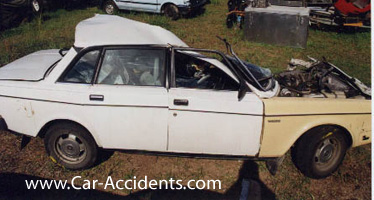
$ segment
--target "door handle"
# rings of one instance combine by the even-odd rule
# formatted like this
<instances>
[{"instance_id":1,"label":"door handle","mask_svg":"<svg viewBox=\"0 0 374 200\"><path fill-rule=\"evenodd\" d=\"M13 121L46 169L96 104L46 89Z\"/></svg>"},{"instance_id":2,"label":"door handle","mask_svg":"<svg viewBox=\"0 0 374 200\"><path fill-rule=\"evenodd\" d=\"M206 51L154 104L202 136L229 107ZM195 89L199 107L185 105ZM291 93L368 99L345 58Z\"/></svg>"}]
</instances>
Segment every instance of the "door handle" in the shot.
<instances>
[{"instance_id":1,"label":"door handle","mask_svg":"<svg viewBox=\"0 0 374 200\"><path fill-rule=\"evenodd\" d=\"M91 102L92 101L104 101L104 96L102 95L96 95L92 94L89 96Z\"/></svg>"},{"instance_id":2,"label":"door handle","mask_svg":"<svg viewBox=\"0 0 374 200\"><path fill-rule=\"evenodd\" d=\"M188 106L189 102L187 99L174 99L174 105Z\"/></svg>"}]
</instances>

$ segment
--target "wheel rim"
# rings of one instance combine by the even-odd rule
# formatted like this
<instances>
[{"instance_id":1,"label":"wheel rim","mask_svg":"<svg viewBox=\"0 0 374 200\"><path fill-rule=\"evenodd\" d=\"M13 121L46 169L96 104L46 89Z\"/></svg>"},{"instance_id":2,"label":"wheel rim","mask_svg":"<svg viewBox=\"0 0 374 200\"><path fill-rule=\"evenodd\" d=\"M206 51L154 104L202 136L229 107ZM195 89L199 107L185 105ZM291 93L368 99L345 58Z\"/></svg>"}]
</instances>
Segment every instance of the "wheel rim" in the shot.
<instances>
[{"instance_id":1,"label":"wheel rim","mask_svg":"<svg viewBox=\"0 0 374 200\"><path fill-rule=\"evenodd\" d=\"M71 133L67 134L64 134L57 138L55 145L56 152L59 158L65 162L71 164L75 164L79 163L86 158L87 153L87 149L85 144L80 138L75 135Z\"/></svg>"},{"instance_id":2,"label":"wheel rim","mask_svg":"<svg viewBox=\"0 0 374 200\"><path fill-rule=\"evenodd\" d=\"M40 10L40 6L38 1L37 0L33 0L32 3L33 9L37 12L41 11Z\"/></svg>"},{"instance_id":3,"label":"wheel rim","mask_svg":"<svg viewBox=\"0 0 374 200\"><path fill-rule=\"evenodd\" d=\"M341 144L336 138L332 137L331 138L327 138L322 141L319 145L316 151L314 158L316 168L323 171L327 170L335 165L335 164L338 158L339 160L339 156L341 149Z\"/></svg>"},{"instance_id":4,"label":"wheel rim","mask_svg":"<svg viewBox=\"0 0 374 200\"><path fill-rule=\"evenodd\" d=\"M113 14L114 12L114 6L110 4L106 5L106 6L105 10L107 14Z\"/></svg>"},{"instance_id":5,"label":"wheel rim","mask_svg":"<svg viewBox=\"0 0 374 200\"><path fill-rule=\"evenodd\" d=\"M175 16L177 12L174 7L170 7L172 6L168 7L165 11L166 15L167 16L171 18L175 17Z\"/></svg>"}]
</instances>

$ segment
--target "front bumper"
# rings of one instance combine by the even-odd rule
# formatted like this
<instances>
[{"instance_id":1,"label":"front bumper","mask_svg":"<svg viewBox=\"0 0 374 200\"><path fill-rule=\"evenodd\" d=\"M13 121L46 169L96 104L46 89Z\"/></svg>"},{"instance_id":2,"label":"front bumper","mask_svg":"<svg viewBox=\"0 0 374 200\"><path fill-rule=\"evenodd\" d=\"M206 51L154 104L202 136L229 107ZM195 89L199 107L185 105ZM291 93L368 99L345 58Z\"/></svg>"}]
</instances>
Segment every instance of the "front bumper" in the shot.
<instances>
[{"instance_id":1,"label":"front bumper","mask_svg":"<svg viewBox=\"0 0 374 200\"><path fill-rule=\"evenodd\" d=\"M184 15L188 14L195 11L196 10L198 10L204 6L207 2L207 0L193 0L195 1L190 1L192 2L191 4L187 6L188 5L181 5L177 6L181 14Z\"/></svg>"}]
</instances>

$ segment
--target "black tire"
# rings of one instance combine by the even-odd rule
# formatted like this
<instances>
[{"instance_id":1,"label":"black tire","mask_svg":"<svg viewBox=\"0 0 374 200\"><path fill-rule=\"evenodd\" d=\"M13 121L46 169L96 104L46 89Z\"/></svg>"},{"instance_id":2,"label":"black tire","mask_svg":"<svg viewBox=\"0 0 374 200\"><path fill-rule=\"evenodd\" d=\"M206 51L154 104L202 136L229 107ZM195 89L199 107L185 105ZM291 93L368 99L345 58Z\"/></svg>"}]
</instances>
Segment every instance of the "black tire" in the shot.
<instances>
[{"instance_id":1,"label":"black tire","mask_svg":"<svg viewBox=\"0 0 374 200\"><path fill-rule=\"evenodd\" d=\"M55 162L59 164L68 169L75 170L83 169L91 167L96 162L98 155L98 148L95 141L87 130L80 126L76 124L72 123L61 123L51 126L47 131L44 140L47 153L51 158Z\"/></svg>"},{"instance_id":2,"label":"black tire","mask_svg":"<svg viewBox=\"0 0 374 200\"><path fill-rule=\"evenodd\" d=\"M172 20L176 20L180 17L180 13L178 7L176 5L172 4L167 4L164 9L164 13L165 15L166 16L172 19Z\"/></svg>"},{"instance_id":3,"label":"black tire","mask_svg":"<svg viewBox=\"0 0 374 200\"><path fill-rule=\"evenodd\" d=\"M228 12L229 12L235 9L236 3L235 5L234 0L229 0L227 4L228 8Z\"/></svg>"},{"instance_id":4,"label":"black tire","mask_svg":"<svg viewBox=\"0 0 374 200\"><path fill-rule=\"evenodd\" d=\"M235 14L231 14L227 16L226 20L226 24L227 28L232 28L234 24L237 20L237 16Z\"/></svg>"},{"instance_id":5,"label":"black tire","mask_svg":"<svg viewBox=\"0 0 374 200\"><path fill-rule=\"evenodd\" d=\"M18 26L27 16L30 10L29 3L27 0L8 0L6 1L0 1L0 30L2 30Z\"/></svg>"},{"instance_id":6,"label":"black tire","mask_svg":"<svg viewBox=\"0 0 374 200\"><path fill-rule=\"evenodd\" d=\"M345 156L348 145L347 139L344 135L341 130L331 126L322 126L310 130L299 139L291 150L292 159L297 168L305 175L308 177L318 179L324 178L330 175L337 170Z\"/></svg>"},{"instance_id":7,"label":"black tire","mask_svg":"<svg viewBox=\"0 0 374 200\"><path fill-rule=\"evenodd\" d=\"M111 0L107 1L103 4L103 11L107 14L112 15L117 13L118 11L118 9L115 3Z\"/></svg>"}]
</instances>

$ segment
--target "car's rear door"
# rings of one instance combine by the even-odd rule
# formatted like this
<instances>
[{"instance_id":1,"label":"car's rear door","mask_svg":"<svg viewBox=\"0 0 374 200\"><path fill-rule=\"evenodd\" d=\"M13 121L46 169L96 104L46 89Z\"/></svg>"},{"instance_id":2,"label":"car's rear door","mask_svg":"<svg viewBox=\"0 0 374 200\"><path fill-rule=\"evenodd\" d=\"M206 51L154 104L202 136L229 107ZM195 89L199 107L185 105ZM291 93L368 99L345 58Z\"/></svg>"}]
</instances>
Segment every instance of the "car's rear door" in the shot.
<instances>
[{"instance_id":1,"label":"car's rear door","mask_svg":"<svg viewBox=\"0 0 374 200\"><path fill-rule=\"evenodd\" d=\"M162 151L166 151L167 132L168 98L165 86L165 48L158 48L126 47L122 48L108 48L104 49L101 65L90 97L93 104L107 106L99 106L95 108L95 114L97 118L97 128L99 132L103 134L102 143L104 147L120 149L134 149L141 150Z\"/></svg>"},{"instance_id":2,"label":"car's rear door","mask_svg":"<svg viewBox=\"0 0 374 200\"><path fill-rule=\"evenodd\" d=\"M174 59L174 69L172 66L172 87L169 91L169 130L168 151L173 152L178 152L202 154L214 154L231 155L254 156L259 152L262 125L263 103L254 93L247 93L245 97L240 102L238 99L238 81L225 65L214 59L198 58L179 52L175 52Z\"/></svg>"},{"instance_id":3,"label":"car's rear door","mask_svg":"<svg viewBox=\"0 0 374 200\"><path fill-rule=\"evenodd\" d=\"M85 105L85 113L81 113L89 120L91 125L95 131L102 147L114 149L126 149L160 151L166 151L167 133L168 99L167 91L165 87L165 48L117 47L115 48L103 48L96 72L94 75L93 84L88 90L84 92L89 103ZM87 74L85 70L76 70L72 69L72 75L66 78L67 82L78 81Z\"/></svg>"}]
</instances>

